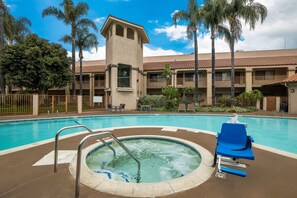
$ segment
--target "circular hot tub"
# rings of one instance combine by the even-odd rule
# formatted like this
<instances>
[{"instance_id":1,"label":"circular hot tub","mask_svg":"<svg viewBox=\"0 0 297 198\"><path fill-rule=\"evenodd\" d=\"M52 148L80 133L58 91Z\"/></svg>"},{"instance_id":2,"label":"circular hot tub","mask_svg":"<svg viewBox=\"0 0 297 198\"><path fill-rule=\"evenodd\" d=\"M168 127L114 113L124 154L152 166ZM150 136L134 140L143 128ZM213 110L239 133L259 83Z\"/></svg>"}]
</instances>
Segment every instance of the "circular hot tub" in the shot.
<instances>
[{"instance_id":1,"label":"circular hot tub","mask_svg":"<svg viewBox=\"0 0 297 198\"><path fill-rule=\"evenodd\" d=\"M211 175L214 169L211 166L213 157L207 150L200 146L191 142L181 139L164 136L149 136L130 136L119 138L124 145L130 150L132 155L140 161L140 168L134 159L115 142L110 142L110 146L115 149L116 155L107 147L102 144L95 144L83 150L81 174L81 183L99 191L112 194L130 197L144 197L163 196L186 190L197 186L207 180ZM70 167L71 172L75 174L76 159L74 159Z\"/></svg>"}]
</instances>

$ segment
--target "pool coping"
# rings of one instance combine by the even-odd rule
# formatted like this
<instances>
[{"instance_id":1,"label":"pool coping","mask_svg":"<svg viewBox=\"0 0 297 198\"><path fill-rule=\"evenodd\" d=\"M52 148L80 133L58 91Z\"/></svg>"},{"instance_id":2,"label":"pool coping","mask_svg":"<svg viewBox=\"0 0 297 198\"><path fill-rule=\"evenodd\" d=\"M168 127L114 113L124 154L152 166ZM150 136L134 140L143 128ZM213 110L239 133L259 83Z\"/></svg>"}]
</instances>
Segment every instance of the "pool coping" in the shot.
<instances>
[{"instance_id":1,"label":"pool coping","mask_svg":"<svg viewBox=\"0 0 297 198\"><path fill-rule=\"evenodd\" d=\"M213 161L213 155L206 149L201 146L190 141L178 138L166 136L156 135L135 135L131 136L123 136L118 139L123 139L141 137L146 137L163 138L183 143L191 147L200 153L201 158L201 162L197 169L186 175L182 177L162 182L148 183L127 183L119 181L108 179L104 176L99 174L94 173L87 165L85 160L88 153L98 146L102 145L102 143L96 143L82 150L82 154L81 171L80 182L85 185L95 190L106 193L123 196L130 197L147 197L164 196L169 195L196 187L209 179L213 173L215 169L212 165ZM75 178L76 170L76 165L77 159L75 156L70 164L69 169L73 177Z\"/></svg>"},{"instance_id":2,"label":"pool coping","mask_svg":"<svg viewBox=\"0 0 297 198\"><path fill-rule=\"evenodd\" d=\"M42 145L53 142L55 141L55 137L50 139L41 141L30 144L25 145L9 149L6 149L2 151L0 151L0 156L8 154L27 149ZM266 146L255 143L253 143L253 147L273 153L287 157L295 159L297 159L297 154L281 150ZM136 128L162 128L171 127L173 126L168 126L164 125L166 126L125 126L115 127L103 128L92 130L95 132L99 132L108 131L108 132L119 129ZM201 132L207 134L216 136L218 134L215 132L206 130L190 128L182 127L176 127L176 128L190 132L197 133ZM82 132L77 132L72 134L66 135L59 137L60 140L65 139L76 136L90 133L87 131L80 131Z\"/></svg>"}]
</instances>

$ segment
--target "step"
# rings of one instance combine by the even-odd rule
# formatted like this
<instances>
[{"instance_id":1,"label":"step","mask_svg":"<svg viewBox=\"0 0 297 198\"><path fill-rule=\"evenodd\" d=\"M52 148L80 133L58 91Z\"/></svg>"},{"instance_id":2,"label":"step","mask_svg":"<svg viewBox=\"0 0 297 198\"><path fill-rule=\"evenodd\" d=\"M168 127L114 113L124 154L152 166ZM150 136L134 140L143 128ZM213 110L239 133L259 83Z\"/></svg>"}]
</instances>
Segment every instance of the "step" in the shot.
<instances>
[{"instance_id":1,"label":"step","mask_svg":"<svg viewBox=\"0 0 297 198\"><path fill-rule=\"evenodd\" d=\"M241 170L229 168L227 167L223 167L222 165L221 170L223 172L224 172L240 176L245 177L247 175L246 172Z\"/></svg>"}]
</instances>

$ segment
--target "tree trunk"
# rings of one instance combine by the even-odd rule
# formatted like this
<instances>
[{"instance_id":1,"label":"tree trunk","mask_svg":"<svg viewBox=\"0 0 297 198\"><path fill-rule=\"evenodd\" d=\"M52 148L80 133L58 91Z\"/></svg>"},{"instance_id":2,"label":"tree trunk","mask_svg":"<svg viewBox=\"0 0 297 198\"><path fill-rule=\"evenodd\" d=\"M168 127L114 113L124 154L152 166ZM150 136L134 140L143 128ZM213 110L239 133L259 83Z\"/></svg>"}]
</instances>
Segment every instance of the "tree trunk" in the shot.
<instances>
[{"instance_id":1,"label":"tree trunk","mask_svg":"<svg viewBox=\"0 0 297 198\"><path fill-rule=\"evenodd\" d=\"M197 35L197 31L196 29L193 31L194 35L194 43L195 62L195 86L194 101L195 105L199 105L198 90L198 46Z\"/></svg>"},{"instance_id":2,"label":"tree trunk","mask_svg":"<svg viewBox=\"0 0 297 198\"><path fill-rule=\"evenodd\" d=\"M0 54L4 45L4 33L3 18L3 13L1 9L0 12ZM0 67L0 80L1 94L5 94L5 82L1 67L1 64ZM4 3L2 1L2 0L1 0L0 4Z\"/></svg>"},{"instance_id":3,"label":"tree trunk","mask_svg":"<svg viewBox=\"0 0 297 198\"><path fill-rule=\"evenodd\" d=\"M212 106L213 108L216 104L215 97L215 43L214 30L212 27L211 32L211 37L212 53Z\"/></svg>"},{"instance_id":4,"label":"tree trunk","mask_svg":"<svg viewBox=\"0 0 297 198\"><path fill-rule=\"evenodd\" d=\"M234 73L235 75L234 66L234 30L231 30L231 44L230 42L231 46L231 107L234 107L234 98L235 94L234 79Z\"/></svg>"},{"instance_id":5,"label":"tree trunk","mask_svg":"<svg viewBox=\"0 0 297 198\"><path fill-rule=\"evenodd\" d=\"M75 50L76 46L75 41L76 34L75 29L72 25L72 35L71 33L72 41L72 71L74 76L74 80L72 82L72 95L75 96L76 96L76 85L75 70Z\"/></svg>"},{"instance_id":6,"label":"tree trunk","mask_svg":"<svg viewBox=\"0 0 297 198\"><path fill-rule=\"evenodd\" d=\"M83 95L82 88L82 61L83 57L82 53L82 49L81 48L79 52L80 64L80 95L82 96Z\"/></svg>"}]
</instances>

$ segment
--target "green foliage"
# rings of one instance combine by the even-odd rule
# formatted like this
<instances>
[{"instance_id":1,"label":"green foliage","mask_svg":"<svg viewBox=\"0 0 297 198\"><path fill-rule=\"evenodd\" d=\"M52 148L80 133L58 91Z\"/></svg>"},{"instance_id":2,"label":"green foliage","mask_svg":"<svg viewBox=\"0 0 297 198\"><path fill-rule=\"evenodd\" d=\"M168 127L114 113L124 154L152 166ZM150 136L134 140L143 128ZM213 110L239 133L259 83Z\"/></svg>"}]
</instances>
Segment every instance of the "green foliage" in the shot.
<instances>
[{"instance_id":1,"label":"green foliage","mask_svg":"<svg viewBox=\"0 0 297 198\"><path fill-rule=\"evenodd\" d=\"M162 93L165 98L166 105L165 106L167 110L175 109L180 100L180 94L177 88L173 87L165 87L162 89Z\"/></svg>"},{"instance_id":2,"label":"green foliage","mask_svg":"<svg viewBox=\"0 0 297 198\"><path fill-rule=\"evenodd\" d=\"M234 102L235 106L244 107L255 107L257 101L263 99L263 94L258 90L256 89L250 92L244 92L239 95L240 96L235 97L235 98ZM231 105L231 97L220 97L218 100L218 106L223 107L230 107Z\"/></svg>"},{"instance_id":3,"label":"green foliage","mask_svg":"<svg viewBox=\"0 0 297 198\"><path fill-rule=\"evenodd\" d=\"M154 109L158 108L162 108L165 107L165 97L161 95L147 95L139 99L139 105L149 105L153 106Z\"/></svg>"},{"instance_id":4,"label":"green foliage","mask_svg":"<svg viewBox=\"0 0 297 198\"><path fill-rule=\"evenodd\" d=\"M195 107L196 112L221 112L238 113L245 113L258 111L259 110L255 107L250 107L244 108L236 106L235 107L231 108L233 107Z\"/></svg>"},{"instance_id":5,"label":"green foliage","mask_svg":"<svg viewBox=\"0 0 297 198\"><path fill-rule=\"evenodd\" d=\"M67 57L67 52L61 45L57 44L50 44L47 40L41 39L36 35L33 34L26 37L25 41L12 46L5 46L0 56L0 64L6 81L18 87L24 87L40 93L54 87L64 87L73 78L71 72L69 68L69 61Z\"/></svg>"},{"instance_id":6,"label":"green foliage","mask_svg":"<svg viewBox=\"0 0 297 198\"><path fill-rule=\"evenodd\" d=\"M171 84L170 83L170 81L172 74L172 72L169 64L166 64L164 68L164 70L162 74L162 76L165 80L166 78L167 85Z\"/></svg>"}]
</instances>

